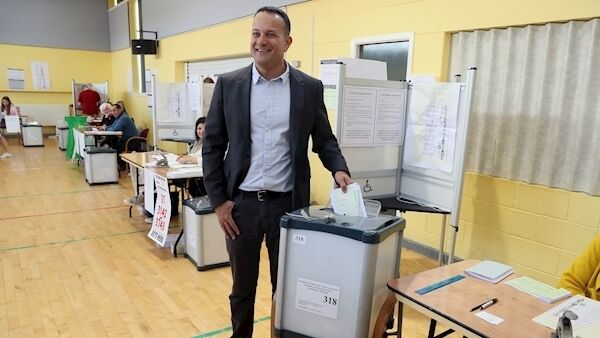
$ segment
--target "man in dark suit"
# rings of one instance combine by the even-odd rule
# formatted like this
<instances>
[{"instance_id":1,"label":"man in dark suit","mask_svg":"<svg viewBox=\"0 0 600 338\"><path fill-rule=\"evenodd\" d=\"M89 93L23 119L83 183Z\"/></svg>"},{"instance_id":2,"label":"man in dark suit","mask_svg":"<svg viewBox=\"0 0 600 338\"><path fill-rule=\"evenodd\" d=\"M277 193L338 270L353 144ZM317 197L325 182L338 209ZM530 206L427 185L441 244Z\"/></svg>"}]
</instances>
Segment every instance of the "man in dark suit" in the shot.
<instances>
[{"instance_id":1,"label":"man in dark suit","mask_svg":"<svg viewBox=\"0 0 600 338\"><path fill-rule=\"evenodd\" d=\"M321 82L291 67L284 59L284 55L291 44L290 23L286 13L275 7L263 7L256 12L253 23L250 49L254 60L252 65L220 76L215 87L210 109L207 115L203 155L204 182L208 195L225 235L233 277L233 284L230 302L232 315L233 337L252 337L255 298L261 245L264 237L269 255L272 291L276 290L279 241L279 220L284 213L309 205L310 185L310 170L308 158L308 139L312 136L313 151L317 153L325 167L333 173L335 181L344 190L351 181L348 168L330 126L323 100L323 86Z\"/></svg>"}]
</instances>

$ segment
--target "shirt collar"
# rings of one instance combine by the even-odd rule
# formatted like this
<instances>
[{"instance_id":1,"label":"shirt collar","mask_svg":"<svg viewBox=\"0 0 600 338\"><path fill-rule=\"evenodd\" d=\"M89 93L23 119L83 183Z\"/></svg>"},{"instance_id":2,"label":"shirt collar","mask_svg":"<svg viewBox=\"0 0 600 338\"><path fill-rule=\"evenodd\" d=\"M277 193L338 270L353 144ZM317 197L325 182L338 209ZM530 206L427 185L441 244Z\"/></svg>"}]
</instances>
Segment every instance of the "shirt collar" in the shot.
<instances>
[{"instance_id":1,"label":"shirt collar","mask_svg":"<svg viewBox=\"0 0 600 338\"><path fill-rule=\"evenodd\" d=\"M270 82L261 76L256 67L255 63L253 63L252 70L252 82L253 84L257 84L259 80L265 81L266 82ZM280 79L282 80L282 83L286 83L289 79L289 66L287 62L285 62L286 68L284 72L279 76L270 81L274 81Z\"/></svg>"}]
</instances>

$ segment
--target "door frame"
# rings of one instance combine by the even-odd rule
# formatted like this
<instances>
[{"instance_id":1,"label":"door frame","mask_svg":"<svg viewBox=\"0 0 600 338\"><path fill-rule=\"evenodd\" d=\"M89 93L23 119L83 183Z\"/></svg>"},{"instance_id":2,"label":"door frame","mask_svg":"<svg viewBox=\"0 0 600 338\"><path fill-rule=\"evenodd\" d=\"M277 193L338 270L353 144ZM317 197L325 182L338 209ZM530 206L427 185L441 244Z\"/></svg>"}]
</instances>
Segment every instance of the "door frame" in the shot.
<instances>
[{"instance_id":1,"label":"door frame","mask_svg":"<svg viewBox=\"0 0 600 338\"><path fill-rule=\"evenodd\" d=\"M362 45L371 44L385 43L396 42L408 42L409 44L406 69L406 79L408 80L412 78L412 62L414 43L414 32L402 32L400 33L396 33L384 35L371 36L361 37L355 38L351 40L351 48L350 55L354 58L359 58L360 48Z\"/></svg>"}]
</instances>

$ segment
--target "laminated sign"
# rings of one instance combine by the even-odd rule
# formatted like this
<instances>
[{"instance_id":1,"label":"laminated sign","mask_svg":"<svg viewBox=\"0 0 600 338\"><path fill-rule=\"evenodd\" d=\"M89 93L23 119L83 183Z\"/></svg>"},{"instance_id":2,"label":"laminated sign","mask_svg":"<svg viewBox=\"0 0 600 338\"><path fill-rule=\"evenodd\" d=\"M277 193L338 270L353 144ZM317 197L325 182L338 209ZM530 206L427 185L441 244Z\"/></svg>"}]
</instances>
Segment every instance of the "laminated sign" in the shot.
<instances>
[{"instance_id":1,"label":"laminated sign","mask_svg":"<svg viewBox=\"0 0 600 338\"><path fill-rule=\"evenodd\" d=\"M171 204L167 178L155 174L154 180L157 192L157 196L156 205L154 211L152 226L147 236L153 240L161 246L164 246L167 236L171 213Z\"/></svg>"},{"instance_id":2,"label":"laminated sign","mask_svg":"<svg viewBox=\"0 0 600 338\"><path fill-rule=\"evenodd\" d=\"M338 286L331 285L303 278L298 278L297 281L296 300L295 305L296 309L327 317L334 319L337 319L340 290Z\"/></svg>"}]
</instances>

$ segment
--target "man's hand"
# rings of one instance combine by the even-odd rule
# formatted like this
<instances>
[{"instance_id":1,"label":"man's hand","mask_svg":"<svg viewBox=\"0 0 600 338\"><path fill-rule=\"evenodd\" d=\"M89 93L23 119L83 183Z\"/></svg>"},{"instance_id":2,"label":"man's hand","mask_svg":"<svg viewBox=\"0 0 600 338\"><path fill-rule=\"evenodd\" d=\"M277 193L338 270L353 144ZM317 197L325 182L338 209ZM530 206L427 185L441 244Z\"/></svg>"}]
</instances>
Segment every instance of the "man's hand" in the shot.
<instances>
[{"instance_id":1,"label":"man's hand","mask_svg":"<svg viewBox=\"0 0 600 338\"><path fill-rule=\"evenodd\" d=\"M344 171L339 170L341 171L337 171L334 175L334 178L337 184L342 190L344 193L347 192L347 185L352 184L352 181L349 175Z\"/></svg>"},{"instance_id":2,"label":"man's hand","mask_svg":"<svg viewBox=\"0 0 600 338\"><path fill-rule=\"evenodd\" d=\"M235 204L233 201L228 200L214 209L221 227L227 239L235 239L240 232L232 217L232 210Z\"/></svg>"}]
</instances>

